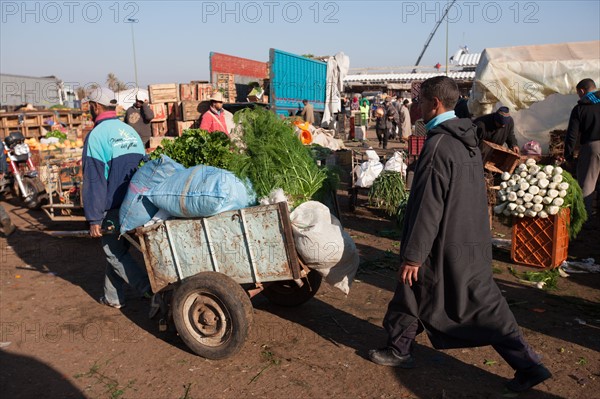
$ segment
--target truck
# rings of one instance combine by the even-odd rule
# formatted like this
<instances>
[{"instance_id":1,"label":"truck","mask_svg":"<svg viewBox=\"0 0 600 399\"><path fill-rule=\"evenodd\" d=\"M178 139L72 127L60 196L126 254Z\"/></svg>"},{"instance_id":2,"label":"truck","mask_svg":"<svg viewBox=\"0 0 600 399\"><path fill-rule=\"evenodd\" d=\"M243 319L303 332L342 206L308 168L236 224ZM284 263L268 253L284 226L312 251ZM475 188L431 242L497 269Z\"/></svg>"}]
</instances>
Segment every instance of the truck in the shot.
<instances>
[{"instance_id":1,"label":"truck","mask_svg":"<svg viewBox=\"0 0 600 399\"><path fill-rule=\"evenodd\" d=\"M250 82L261 82L267 96L263 98L271 110L281 115L288 116L296 114L304 106L301 101L305 99L313 105L315 112L316 125L320 123L325 106L327 79L327 63L317 60L304 57L276 49L270 49L268 63L212 52L210 58L211 80L215 82L218 74L230 74L234 75L238 103L234 109L238 109L245 102Z\"/></svg>"}]
</instances>

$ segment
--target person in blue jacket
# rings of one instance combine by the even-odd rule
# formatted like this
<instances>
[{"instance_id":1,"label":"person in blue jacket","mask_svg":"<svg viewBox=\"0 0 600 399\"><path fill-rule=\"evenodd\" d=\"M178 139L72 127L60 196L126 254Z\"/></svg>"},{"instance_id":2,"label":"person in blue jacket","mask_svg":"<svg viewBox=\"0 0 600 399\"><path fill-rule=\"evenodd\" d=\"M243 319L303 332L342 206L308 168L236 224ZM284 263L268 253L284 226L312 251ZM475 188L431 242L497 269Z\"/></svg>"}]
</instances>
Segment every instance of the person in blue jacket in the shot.
<instances>
[{"instance_id":1,"label":"person in blue jacket","mask_svg":"<svg viewBox=\"0 0 600 399\"><path fill-rule=\"evenodd\" d=\"M106 88L96 88L89 95L90 112L95 124L94 128L85 139L83 151L83 199L85 216L90 225L90 237L101 237L102 246L107 258L104 287L104 295L98 300L102 304L116 308L125 306L124 284L129 285L146 297L151 297L150 285L147 274L129 254L129 242L118 237L119 209L126 193L130 181L145 153L144 146L137 132L131 127L118 119L116 113L116 102L114 93ZM109 229L113 226L113 234L102 235L102 228Z\"/></svg>"}]
</instances>

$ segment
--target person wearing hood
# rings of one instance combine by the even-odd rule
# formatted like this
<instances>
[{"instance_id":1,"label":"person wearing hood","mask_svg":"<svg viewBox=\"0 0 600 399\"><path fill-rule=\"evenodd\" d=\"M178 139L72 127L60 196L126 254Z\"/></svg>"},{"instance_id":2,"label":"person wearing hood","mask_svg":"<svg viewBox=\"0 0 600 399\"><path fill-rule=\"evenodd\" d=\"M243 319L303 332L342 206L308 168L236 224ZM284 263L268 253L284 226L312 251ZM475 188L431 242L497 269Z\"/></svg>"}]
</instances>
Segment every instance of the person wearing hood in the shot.
<instances>
[{"instance_id":1,"label":"person wearing hood","mask_svg":"<svg viewBox=\"0 0 600 399\"><path fill-rule=\"evenodd\" d=\"M542 365L538 356L526 342L506 301L493 279L492 270L492 249L488 216L487 197L481 157L475 127L469 119L457 119L453 110L459 92L456 83L445 75L426 80L421 86L420 103L428 134L417 164L406 210L400 254L399 281L383 322L388 338L387 347L369 351L370 360L381 365L408 368L414 367L415 363L411 353L416 335L424 330L436 349L472 347L491 345L517 373L506 385L512 391L524 391L551 377L551 373Z\"/></svg>"},{"instance_id":2,"label":"person wearing hood","mask_svg":"<svg viewBox=\"0 0 600 399\"><path fill-rule=\"evenodd\" d=\"M572 110L566 134L564 156L567 161L572 162L576 142L579 135L581 145L577 165L577 179L583 191L584 201L589 217L589 221L584 227L593 227L592 209L593 195L597 185L600 174L600 93L597 89L595 83L592 79L584 79L575 86L580 99L577 104Z\"/></svg>"}]
</instances>

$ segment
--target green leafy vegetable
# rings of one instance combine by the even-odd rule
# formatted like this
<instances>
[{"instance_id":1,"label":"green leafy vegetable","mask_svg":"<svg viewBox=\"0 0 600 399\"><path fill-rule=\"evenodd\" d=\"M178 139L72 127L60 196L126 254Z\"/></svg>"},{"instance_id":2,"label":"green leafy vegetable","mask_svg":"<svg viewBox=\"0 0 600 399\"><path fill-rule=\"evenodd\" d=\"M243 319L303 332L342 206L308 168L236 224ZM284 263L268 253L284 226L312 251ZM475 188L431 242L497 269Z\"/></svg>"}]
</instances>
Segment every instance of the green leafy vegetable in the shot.
<instances>
[{"instance_id":1,"label":"green leafy vegetable","mask_svg":"<svg viewBox=\"0 0 600 399\"><path fill-rule=\"evenodd\" d=\"M405 187L404 181L401 173L390 171L383 171L375 180L369 192L369 200L371 204L385 210L388 215L397 215L399 206L408 198L408 193Z\"/></svg>"},{"instance_id":2,"label":"green leafy vegetable","mask_svg":"<svg viewBox=\"0 0 600 399\"><path fill-rule=\"evenodd\" d=\"M259 198L266 196L275 188L281 188L288 196L295 206L312 198L322 186L328 176L327 171L319 168L312 157L309 149L302 144L295 134L290 122L267 110L258 109L245 109L236 113L234 117L236 123L242 126L243 133L241 140L241 146L246 149L244 155L235 157L231 170L241 179L248 178L251 182Z\"/></svg>"},{"instance_id":3,"label":"green leafy vegetable","mask_svg":"<svg viewBox=\"0 0 600 399\"><path fill-rule=\"evenodd\" d=\"M569 172L563 171L562 175L563 177L563 181L569 184L569 188L567 190L567 194L564 198L564 202L563 207L570 207L569 239L575 239L581 230L588 217L583 198L582 190L578 183Z\"/></svg>"},{"instance_id":4,"label":"green leafy vegetable","mask_svg":"<svg viewBox=\"0 0 600 399\"><path fill-rule=\"evenodd\" d=\"M162 153L166 155L187 168L202 164L216 167L224 169L229 169L233 159L237 156L232 149L231 142L227 135L221 132L217 132L209 133L203 130L195 129L185 130L182 136L172 140L165 139L161 142L161 146L151 153L150 159L158 159Z\"/></svg>"},{"instance_id":5,"label":"green leafy vegetable","mask_svg":"<svg viewBox=\"0 0 600 399\"><path fill-rule=\"evenodd\" d=\"M60 131L56 130L50 132L45 135L46 138L58 138L61 143L65 141L67 139L67 135L64 133Z\"/></svg>"}]
</instances>

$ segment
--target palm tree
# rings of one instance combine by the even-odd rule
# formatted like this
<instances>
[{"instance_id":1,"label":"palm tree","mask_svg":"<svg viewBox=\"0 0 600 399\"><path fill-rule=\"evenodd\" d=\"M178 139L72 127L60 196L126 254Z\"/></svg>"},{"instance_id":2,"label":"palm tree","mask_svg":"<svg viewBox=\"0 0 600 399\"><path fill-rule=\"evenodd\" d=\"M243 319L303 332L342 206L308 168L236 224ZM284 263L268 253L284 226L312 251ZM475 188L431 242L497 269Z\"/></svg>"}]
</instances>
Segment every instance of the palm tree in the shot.
<instances>
[{"instance_id":1,"label":"palm tree","mask_svg":"<svg viewBox=\"0 0 600 399\"><path fill-rule=\"evenodd\" d=\"M86 89L83 87L78 87L76 91L78 99L81 100L83 100L87 95Z\"/></svg>"},{"instance_id":2,"label":"palm tree","mask_svg":"<svg viewBox=\"0 0 600 399\"><path fill-rule=\"evenodd\" d=\"M108 73L106 81L108 88L112 90L112 91L116 91L118 84L119 80L114 73L110 72L112 73Z\"/></svg>"},{"instance_id":3,"label":"palm tree","mask_svg":"<svg viewBox=\"0 0 600 399\"><path fill-rule=\"evenodd\" d=\"M128 89L128 88L127 84L119 80L118 80L116 84L116 86L114 91L117 92L123 91Z\"/></svg>"}]
</instances>

